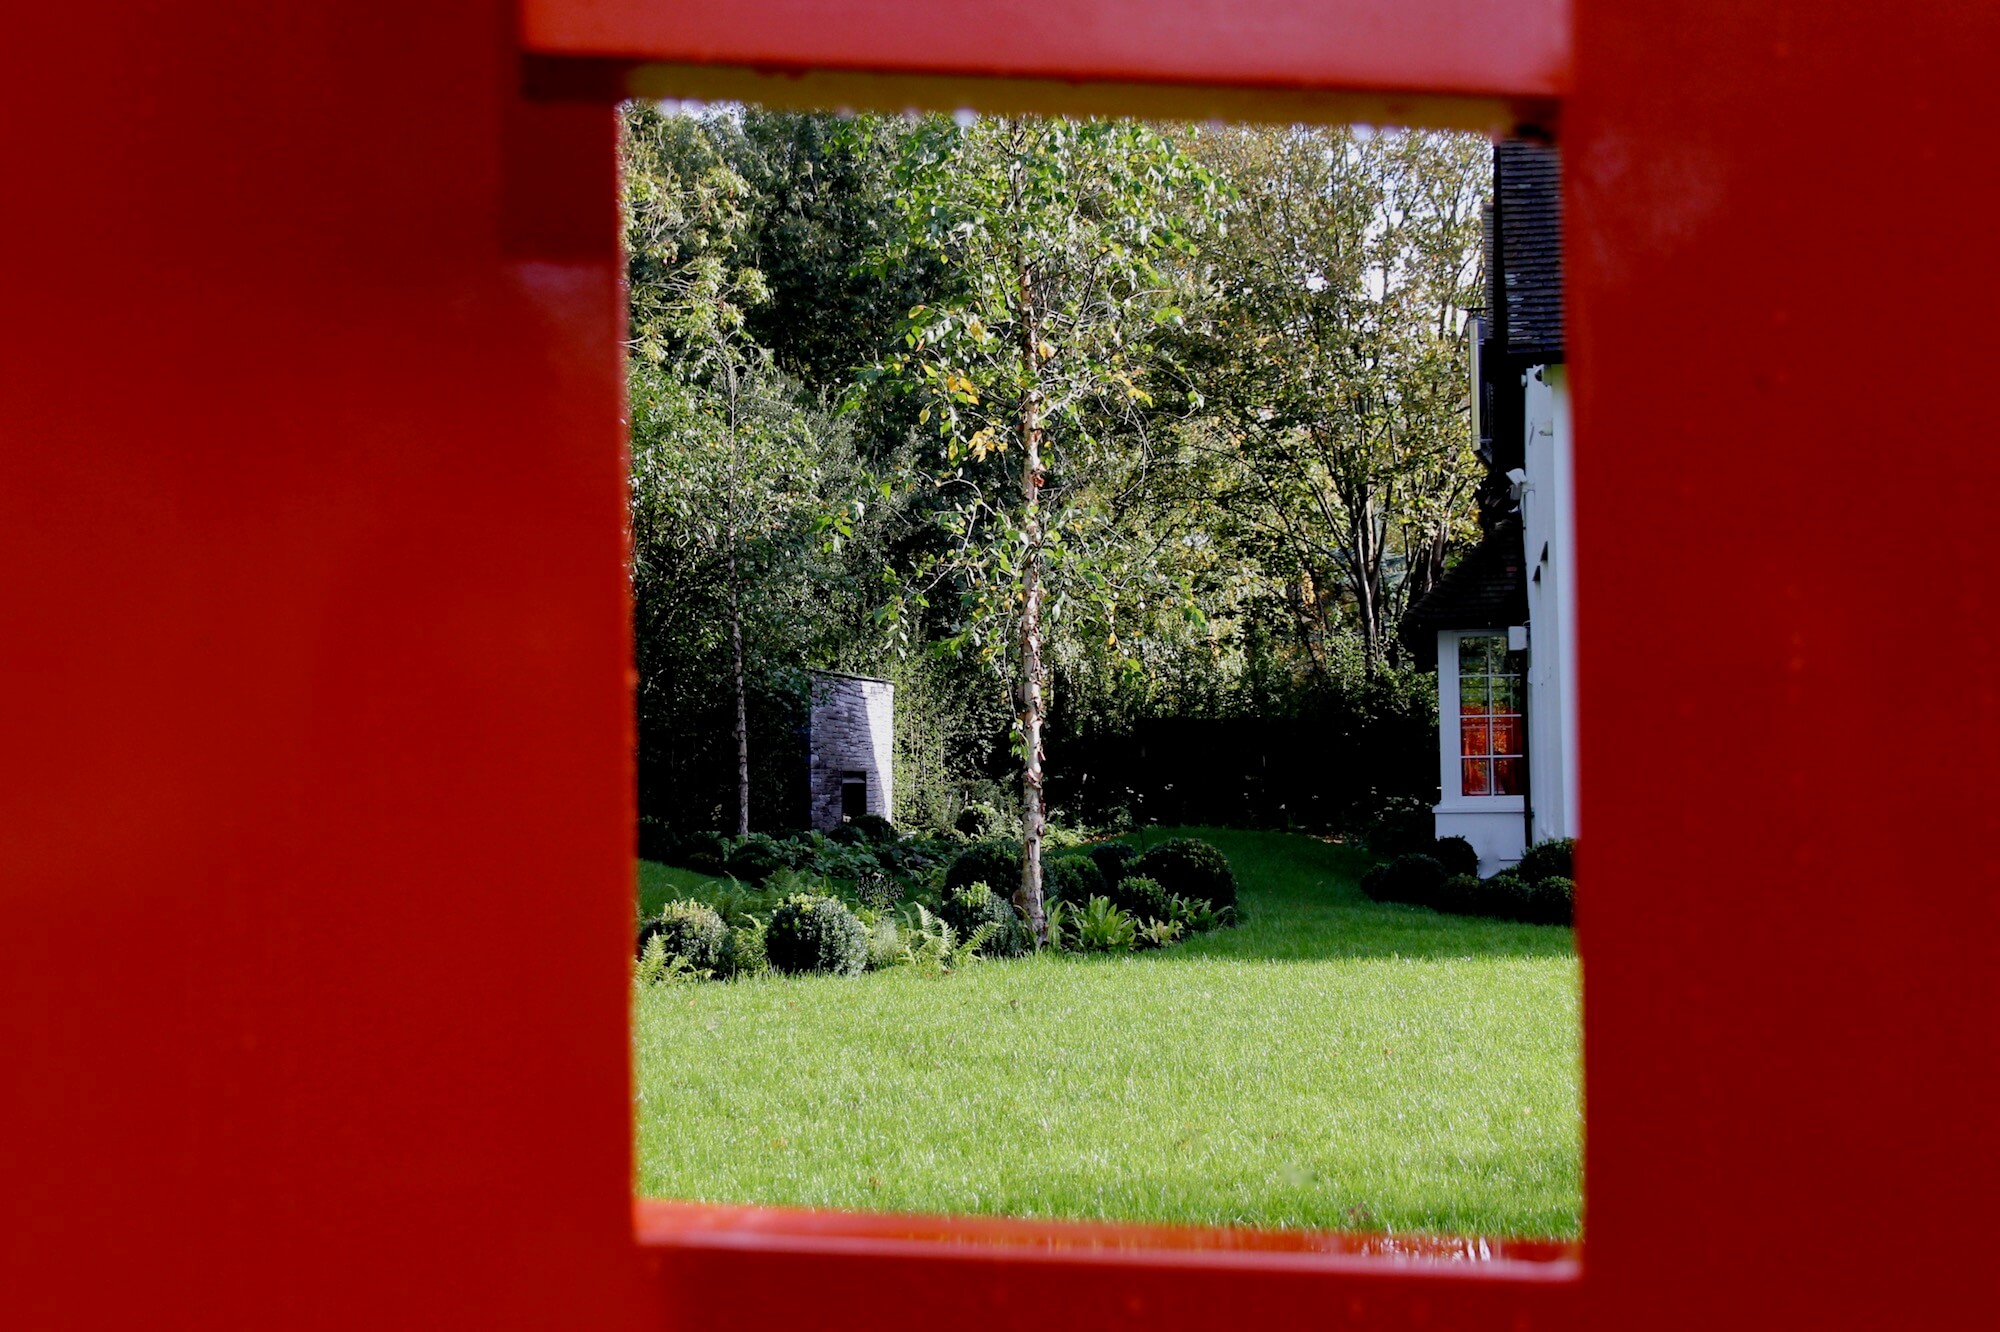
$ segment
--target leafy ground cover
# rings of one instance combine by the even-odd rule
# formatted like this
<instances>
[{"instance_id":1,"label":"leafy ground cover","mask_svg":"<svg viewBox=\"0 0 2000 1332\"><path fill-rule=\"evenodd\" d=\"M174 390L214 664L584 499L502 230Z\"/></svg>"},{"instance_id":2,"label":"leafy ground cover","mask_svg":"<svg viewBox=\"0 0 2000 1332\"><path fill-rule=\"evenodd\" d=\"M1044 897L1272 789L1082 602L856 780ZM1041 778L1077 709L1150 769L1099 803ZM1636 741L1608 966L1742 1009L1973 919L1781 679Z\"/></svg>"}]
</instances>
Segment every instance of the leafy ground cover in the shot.
<instances>
[{"instance_id":1,"label":"leafy ground cover","mask_svg":"<svg viewBox=\"0 0 2000 1332\"><path fill-rule=\"evenodd\" d=\"M982 964L944 978L898 968L853 979L811 976L639 989L634 993L639 1193L650 1196L827 1207L1569 1237L1580 1230L1579 978L1570 929L1449 916L1365 900L1355 883L1368 862L1355 850L1283 833L1192 829L1223 848L1237 871L1247 922L1166 951L1110 957L1046 956ZM641 863L641 895L649 907L713 881Z\"/></svg>"}]
</instances>

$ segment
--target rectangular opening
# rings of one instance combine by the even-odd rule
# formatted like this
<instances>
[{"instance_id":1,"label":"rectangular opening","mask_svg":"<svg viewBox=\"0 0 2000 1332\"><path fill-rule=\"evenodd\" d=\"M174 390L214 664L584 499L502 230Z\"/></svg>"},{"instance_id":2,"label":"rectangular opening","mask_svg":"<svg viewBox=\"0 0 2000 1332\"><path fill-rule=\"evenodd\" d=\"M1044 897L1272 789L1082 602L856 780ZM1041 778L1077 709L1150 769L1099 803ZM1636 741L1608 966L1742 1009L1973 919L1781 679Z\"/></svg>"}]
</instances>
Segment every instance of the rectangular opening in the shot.
<instances>
[{"instance_id":1,"label":"rectangular opening","mask_svg":"<svg viewBox=\"0 0 2000 1332\"><path fill-rule=\"evenodd\" d=\"M860 922L861 975L752 976L643 986L635 998L640 1192L655 1236L746 1226L765 1239L938 1237L926 1213L1080 1224L1034 1231L1051 1249L1174 1248L1161 1223L1185 1225L1188 1247L1564 1267L1581 1232L1580 1021L1566 854L1528 848L1574 836L1573 769L1536 777L1544 712L1554 727L1546 754L1568 753L1569 633L1527 584L1526 541L1548 545L1535 586L1566 584L1567 422L1524 416L1527 380L1560 395L1559 284L1553 336L1489 306L1503 228L1486 139L1359 128L1094 125L1054 133L1130 138L1077 170L1138 168L1080 224L1111 220L1112 268L1147 248L1097 357L1043 419L1046 476L1021 489L1023 368L1063 364L1103 295L1025 318L1020 272L970 272L970 235L986 238L1032 210L1020 146L1046 122L1005 121L1017 156L954 163L995 121L832 117L735 105L637 106L626 118L628 236L633 236L634 529L639 566L641 896L648 939L722 917L708 954L690 952L686 971L847 970L813 913ZM1097 562L1042 569L1045 710L1039 751L1028 742L1017 495ZM1019 793L1029 751L1054 819L1032 838ZM1045 920L1037 921L1017 855L981 845L1039 843ZM676 522L714 542L705 565L647 567L655 546L688 554ZM1157 184L1202 196L1206 217L1145 216ZM1228 864L1230 900L1197 894L1206 842ZM668 309L676 263L705 284L705 310ZM1122 844L1173 889L1122 889ZM998 162L986 211L963 211L975 171ZM1047 921L1070 950L1001 946ZM983 1243L1027 1242L996 1220ZM999 890L981 903L954 899L972 883ZM1343 461L1381 469L1354 489Z\"/></svg>"}]
</instances>

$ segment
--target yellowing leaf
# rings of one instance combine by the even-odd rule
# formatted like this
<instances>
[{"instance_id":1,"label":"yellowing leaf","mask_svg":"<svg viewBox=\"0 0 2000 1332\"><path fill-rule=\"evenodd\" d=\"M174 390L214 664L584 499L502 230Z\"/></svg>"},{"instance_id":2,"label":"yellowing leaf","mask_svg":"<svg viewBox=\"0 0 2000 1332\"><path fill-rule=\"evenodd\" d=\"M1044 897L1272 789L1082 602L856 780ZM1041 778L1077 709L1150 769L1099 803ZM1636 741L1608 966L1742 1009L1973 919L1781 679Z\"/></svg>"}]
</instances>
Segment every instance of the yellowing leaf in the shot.
<instances>
[{"instance_id":1,"label":"yellowing leaf","mask_svg":"<svg viewBox=\"0 0 2000 1332\"><path fill-rule=\"evenodd\" d=\"M1045 360L1052 359L1056 353L1055 347L1049 341L1043 340L1037 343L1037 351L1041 359Z\"/></svg>"}]
</instances>

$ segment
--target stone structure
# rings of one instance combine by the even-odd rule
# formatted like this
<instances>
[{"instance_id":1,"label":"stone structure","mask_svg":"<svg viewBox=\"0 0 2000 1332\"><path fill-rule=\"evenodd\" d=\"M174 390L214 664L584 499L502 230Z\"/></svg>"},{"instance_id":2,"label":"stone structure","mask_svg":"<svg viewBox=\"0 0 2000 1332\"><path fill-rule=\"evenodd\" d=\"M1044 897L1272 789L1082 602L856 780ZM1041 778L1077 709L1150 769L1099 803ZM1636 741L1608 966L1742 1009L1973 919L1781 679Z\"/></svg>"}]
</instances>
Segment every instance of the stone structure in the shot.
<instances>
[{"instance_id":1,"label":"stone structure","mask_svg":"<svg viewBox=\"0 0 2000 1332\"><path fill-rule=\"evenodd\" d=\"M893 755L894 687L889 681L832 672L813 672L808 741L809 817L812 827L825 830L863 813L893 816Z\"/></svg>"}]
</instances>

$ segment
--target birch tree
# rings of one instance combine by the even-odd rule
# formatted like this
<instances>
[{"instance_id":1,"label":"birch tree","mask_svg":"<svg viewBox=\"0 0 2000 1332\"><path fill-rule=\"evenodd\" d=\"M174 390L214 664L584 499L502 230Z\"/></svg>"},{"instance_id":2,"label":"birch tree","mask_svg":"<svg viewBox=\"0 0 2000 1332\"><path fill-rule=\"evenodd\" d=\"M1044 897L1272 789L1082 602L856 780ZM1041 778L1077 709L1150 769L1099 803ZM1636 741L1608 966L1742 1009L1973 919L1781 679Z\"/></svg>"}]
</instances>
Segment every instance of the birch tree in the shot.
<instances>
[{"instance_id":1,"label":"birch tree","mask_svg":"<svg viewBox=\"0 0 2000 1332\"><path fill-rule=\"evenodd\" d=\"M1097 506L1090 481L1117 453L1142 446L1154 400L1151 335L1182 317L1178 299L1209 184L1206 174L1163 135L1137 123L1010 118L933 120L908 139L899 179L906 232L888 261L935 260L951 275L942 296L911 310L900 350L875 367L876 379L919 396L921 427L936 431L942 467L934 480L953 500L945 509L950 551L944 562L960 580L967 617L966 637L1010 676L1015 746L1022 768L1023 874L1012 899L1040 938L1047 937L1040 855L1046 819L1044 746L1051 633L1069 617L1110 616L1118 581L1105 570L1118 537Z\"/></svg>"}]
</instances>

